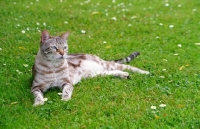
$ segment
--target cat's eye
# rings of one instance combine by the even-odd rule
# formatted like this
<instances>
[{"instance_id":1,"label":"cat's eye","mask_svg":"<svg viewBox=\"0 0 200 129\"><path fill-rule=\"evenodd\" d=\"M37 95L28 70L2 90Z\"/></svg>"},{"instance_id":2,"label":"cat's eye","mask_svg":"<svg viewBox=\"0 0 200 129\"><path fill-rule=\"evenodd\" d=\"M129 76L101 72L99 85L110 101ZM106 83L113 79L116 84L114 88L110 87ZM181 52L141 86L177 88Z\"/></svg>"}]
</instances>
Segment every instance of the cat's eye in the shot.
<instances>
[{"instance_id":1,"label":"cat's eye","mask_svg":"<svg viewBox=\"0 0 200 129\"><path fill-rule=\"evenodd\" d=\"M56 50L59 49L55 46L51 46L51 48Z\"/></svg>"},{"instance_id":2,"label":"cat's eye","mask_svg":"<svg viewBox=\"0 0 200 129\"><path fill-rule=\"evenodd\" d=\"M67 49L67 46L64 46L64 49Z\"/></svg>"}]
</instances>

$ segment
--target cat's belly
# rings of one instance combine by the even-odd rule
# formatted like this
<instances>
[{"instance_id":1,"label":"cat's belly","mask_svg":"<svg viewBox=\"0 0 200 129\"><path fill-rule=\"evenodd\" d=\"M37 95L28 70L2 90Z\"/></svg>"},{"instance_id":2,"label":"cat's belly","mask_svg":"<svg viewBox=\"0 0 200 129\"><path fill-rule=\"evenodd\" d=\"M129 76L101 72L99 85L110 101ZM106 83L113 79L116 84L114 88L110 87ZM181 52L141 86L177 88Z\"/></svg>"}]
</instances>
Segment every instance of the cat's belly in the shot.
<instances>
[{"instance_id":1,"label":"cat's belly","mask_svg":"<svg viewBox=\"0 0 200 129\"><path fill-rule=\"evenodd\" d=\"M96 72L101 71L103 71L103 67L99 64L97 62L93 61L84 60L83 62L82 60L81 67L86 73L87 76L87 74L94 75L92 74L96 75Z\"/></svg>"},{"instance_id":2,"label":"cat's belly","mask_svg":"<svg viewBox=\"0 0 200 129\"><path fill-rule=\"evenodd\" d=\"M85 61L82 61L79 67L80 68L76 68L76 73L73 74L71 79L73 82L73 84L75 84L79 82L82 78L87 78L96 76L99 72L103 71L103 67L99 64L97 62L93 61L83 60Z\"/></svg>"},{"instance_id":3,"label":"cat's belly","mask_svg":"<svg viewBox=\"0 0 200 129\"><path fill-rule=\"evenodd\" d=\"M81 69L82 69L84 73L83 74L84 77L92 77L96 76L98 72L103 71L103 67L98 63L94 61L90 61L84 60L81 64Z\"/></svg>"}]
</instances>

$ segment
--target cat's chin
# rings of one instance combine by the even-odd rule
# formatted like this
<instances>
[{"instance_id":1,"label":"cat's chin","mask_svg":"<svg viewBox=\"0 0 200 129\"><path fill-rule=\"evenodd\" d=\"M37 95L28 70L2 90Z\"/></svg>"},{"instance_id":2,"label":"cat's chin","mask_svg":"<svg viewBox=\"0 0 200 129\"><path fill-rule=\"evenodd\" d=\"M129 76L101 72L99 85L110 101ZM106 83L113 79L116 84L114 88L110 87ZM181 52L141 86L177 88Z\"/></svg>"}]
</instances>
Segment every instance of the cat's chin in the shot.
<instances>
[{"instance_id":1,"label":"cat's chin","mask_svg":"<svg viewBox=\"0 0 200 129\"><path fill-rule=\"evenodd\" d=\"M59 57L61 58L57 58L60 59L66 59L66 57Z\"/></svg>"}]
</instances>

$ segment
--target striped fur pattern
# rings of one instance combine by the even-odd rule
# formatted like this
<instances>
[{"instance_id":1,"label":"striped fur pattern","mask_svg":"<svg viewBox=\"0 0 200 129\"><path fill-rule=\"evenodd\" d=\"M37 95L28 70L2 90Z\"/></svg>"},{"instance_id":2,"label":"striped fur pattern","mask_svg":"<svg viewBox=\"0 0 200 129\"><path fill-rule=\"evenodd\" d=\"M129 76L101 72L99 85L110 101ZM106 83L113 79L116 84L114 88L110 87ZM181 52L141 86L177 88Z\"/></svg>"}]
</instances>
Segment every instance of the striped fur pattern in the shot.
<instances>
[{"instance_id":1,"label":"striped fur pattern","mask_svg":"<svg viewBox=\"0 0 200 129\"><path fill-rule=\"evenodd\" d=\"M112 61L113 62L123 64L125 63L129 63L131 61L139 55L141 54L138 52L134 52L132 53L128 56L128 57L116 60Z\"/></svg>"},{"instance_id":2,"label":"striped fur pattern","mask_svg":"<svg viewBox=\"0 0 200 129\"><path fill-rule=\"evenodd\" d=\"M50 36L48 31L44 30L41 34L41 38L40 49L37 54L33 68L33 75L34 77L31 90L35 98L34 103L35 106L39 105L43 105L45 101L43 94L45 91L52 87L59 87L62 91L62 100L66 101L70 99L72 95L73 89L73 85L78 83L83 78L93 77L98 75L103 76L108 75L117 76L123 78L129 78L129 73L122 70L128 70L139 73L144 74L149 74L149 72L140 69L135 67L123 64L122 63L130 62L133 59L140 54L137 52L132 54L126 58L114 61L106 61L102 59L97 56L88 54L68 54L68 46L67 39L69 35L69 31L60 36Z\"/></svg>"}]
</instances>

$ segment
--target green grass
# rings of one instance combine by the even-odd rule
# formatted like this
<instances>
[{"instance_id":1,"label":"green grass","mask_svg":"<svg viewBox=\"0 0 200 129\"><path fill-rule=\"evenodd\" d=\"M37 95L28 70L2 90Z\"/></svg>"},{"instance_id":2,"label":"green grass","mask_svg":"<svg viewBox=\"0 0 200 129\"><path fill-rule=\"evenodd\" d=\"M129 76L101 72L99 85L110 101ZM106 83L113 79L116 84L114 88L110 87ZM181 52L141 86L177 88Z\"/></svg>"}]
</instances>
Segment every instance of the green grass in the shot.
<instances>
[{"instance_id":1,"label":"green grass","mask_svg":"<svg viewBox=\"0 0 200 129\"><path fill-rule=\"evenodd\" d=\"M200 46L193 44L200 42L200 4L199 0L178 0L180 1L168 0L169 6L167 6L165 0L124 0L116 0L115 4L111 0L93 1L88 2L86 1L52 0L46 0L30 1L16 0L14 1L0 1L0 31L0 123L0 128L16 129L61 128L74 129L72 128L101 129L145 128L181 129L191 128L200 129ZM74 86L75 88L72 100L64 103L56 93L61 92L57 89L52 89L44 94L49 99L45 105L38 107L33 107L33 97L30 91L32 81L31 70L33 63L39 47L40 33L43 29L49 30L52 35L59 35L66 31L70 30L69 45L70 53L86 53L95 54L107 60L124 57L134 51L140 51L141 55L129 64L150 71L152 75L143 75L131 73L131 79L127 80L111 77L98 77L84 80L80 83ZM160 104L167 104L164 108L159 107ZM81 30L86 30L85 34L81 34ZM156 106L156 109L151 109L151 106ZM168 27L173 24L173 28ZM24 29L25 33L21 33ZM181 47L177 46L181 43ZM116 20L112 19L115 16Z\"/></svg>"}]
</instances>

